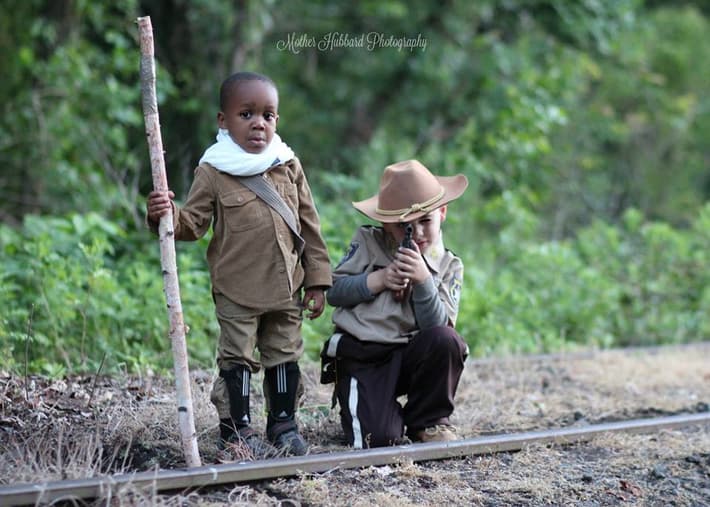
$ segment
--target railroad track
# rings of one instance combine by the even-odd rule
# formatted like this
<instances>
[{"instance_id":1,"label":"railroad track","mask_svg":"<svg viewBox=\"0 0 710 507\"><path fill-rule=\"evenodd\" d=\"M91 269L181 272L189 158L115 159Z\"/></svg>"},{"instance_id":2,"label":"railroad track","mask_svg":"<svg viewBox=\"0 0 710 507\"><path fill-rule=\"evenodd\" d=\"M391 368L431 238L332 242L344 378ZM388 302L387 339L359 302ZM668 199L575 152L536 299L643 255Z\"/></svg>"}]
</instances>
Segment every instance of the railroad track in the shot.
<instances>
[{"instance_id":1,"label":"railroad track","mask_svg":"<svg viewBox=\"0 0 710 507\"><path fill-rule=\"evenodd\" d=\"M587 441L602 434L615 432L646 433L667 429L675 429L697 424L710 424L710 411L701 413L632 420L557 429L480 437L450 442L419 444L364 450L357 450L246 462L202 466L193 468L130 473L81 479L29 484L20 484L0 487L0 506L38 505L82 499L103 498L114 495L126 486L151 491L186 490L194 488L278 478L313 473L321 473L339 469L347 469L400 463L439 460L467 456L519 450L526 446L534 444L564 444Z\"/></svg>"}]
</instances>

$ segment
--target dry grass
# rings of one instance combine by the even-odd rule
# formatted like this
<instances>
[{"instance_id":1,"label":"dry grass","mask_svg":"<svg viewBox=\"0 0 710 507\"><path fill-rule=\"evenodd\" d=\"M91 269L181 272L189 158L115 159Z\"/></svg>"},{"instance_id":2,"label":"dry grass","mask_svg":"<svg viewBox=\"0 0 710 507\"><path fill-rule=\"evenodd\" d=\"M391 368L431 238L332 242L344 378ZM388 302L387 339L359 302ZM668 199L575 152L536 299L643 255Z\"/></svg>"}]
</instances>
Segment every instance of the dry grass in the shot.
<instances>
[{"instance_id":1,"label":"dry grass","mask_svg":"<svg viewBox=\"0 0 710 507\"><path fill-rule=\"evenodd\" d=\"M701 426L646 435L611 434L583 444L564 446L532 446L518 452L425 463L403 462L397 465L315 474L260 483L163 494L128 487L94 503L98 505L350 505L354 506L467 505L702 505L710 496L710 427ZM537 429L707 409L710 401L710 345L643 351L615 351L542 358L516 358L468 362L459 388L453 421L464 439L482 434ZM0 374L0 484L79 478L126 471L184 466L177 431L172 385L157 379L100 379L94 390L93 379L76 378L54 383L37 377L27 386L24 379ZM330 411L330 390L317 383L318 364L303 364L307 395L299 414L301 427L314 453L343 450L337 411ZM199 446L204 462L216 462L217 417L208 399L212 375L200 371L194 374L193 391ZM254 427L264 428L259 375L253 381Z\"/></svg>"}]
</instances>

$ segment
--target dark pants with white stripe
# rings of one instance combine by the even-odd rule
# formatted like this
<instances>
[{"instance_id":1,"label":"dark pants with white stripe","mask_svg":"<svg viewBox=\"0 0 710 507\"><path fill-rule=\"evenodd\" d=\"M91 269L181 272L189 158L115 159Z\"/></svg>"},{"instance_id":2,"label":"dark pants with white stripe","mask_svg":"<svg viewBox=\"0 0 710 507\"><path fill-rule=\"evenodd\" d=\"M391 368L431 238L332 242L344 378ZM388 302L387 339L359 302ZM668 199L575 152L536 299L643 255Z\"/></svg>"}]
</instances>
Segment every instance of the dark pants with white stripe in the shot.
<instances>
[{"instance_id":1,"label":"dark pants with white stripe","mask_svg":"<svg viewBox=\"0 0 710 507\"><path fill-rule=\"evenodd\" d=\"M338 357L336 365L336 394L340 407L341 423L348 443L356 448L376 447L397 444L405 434L412 436L422 429L439 424L447 424L454 407L454 398L467 353L467 345L452 327L441 326L421 331L408 344L388 345L362 341L344 333L338 346ZM407 398L403 407L396 399L405 394Z\"/></svg>"}]
</instances>

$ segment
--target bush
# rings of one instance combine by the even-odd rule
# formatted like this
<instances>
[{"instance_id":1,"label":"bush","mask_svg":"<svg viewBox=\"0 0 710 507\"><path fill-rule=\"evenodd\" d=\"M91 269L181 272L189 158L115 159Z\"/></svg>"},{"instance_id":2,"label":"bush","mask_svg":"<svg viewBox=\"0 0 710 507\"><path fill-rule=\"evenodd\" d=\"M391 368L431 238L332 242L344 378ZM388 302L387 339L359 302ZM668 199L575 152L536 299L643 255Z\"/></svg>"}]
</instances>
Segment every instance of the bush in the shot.
<instances>
[{"instance_id":1,"label":"bush","mask_svg":"<svg viewBox=\"0 0 710 507\"><path fill-rule=\"evenodd\" d=\"M580 231L575 239L537 244L531 242L520 244L502 241L497 245L490 245L493 260L484 265L475 256L464 260L467 267L458 328L469 343L475 355L516 352L545 352L582 345L606 347L678 343L705 340L710 334L710 208L707 204L699 213L691 229L677 230L663 223L645 221L638 211L628 210L621 226L614 226L599 221Z\"/></svg>"},{"instance_id":2,"label":"bush","mask_svg":"<svg viewBox=\"0 0 710 507\"><path fill-rule=\"evenodd\" d=\"M170 368L171 356L166 327L167 322L157 243L144 231L131 238L115 225L94 214L64 218L26 217L22 231L15 232L6 227L2 227L0 257L5 267L0 302L4 310L0 325L2 350L11 368L26 364L28 370L56 374L66 371L95 371L103 362L108 370L142 370L148 368ZM195 268L196 260L189 254L179 256L179 270L184 290L185 319L193 330L188 339L191 358L203 363L212 358L214 331L210 312L204 310L211 300L204 269ZM119 244L122 254L116 255ZM152 248L146 248L149 240Z\"/></svg>"},{"instance_id":3,"label":"bush","mask_svg":"<svg viewBox=\"0 0 710 507\"><path fill-rule=\"evenodd\" d=\"M710 203L700 211L690 229L675 229L664 223L648 221L636 210L627 211L620 226L597 221L565 241L535 242L536 221L512 200L485 209L507 223L496 238L481 238L460 252L466 269L457 328L469 344L473 355L544 352L577 347L605 347L689 342L707 339L710 333ZM5 267L0 282L0 348L8 368L57 375L70 371L96 371L102 363L105 371L171 371L172 363L157 241L144 230L128 233L94 213L63 218L27 216L21 231L0 227L0 259ZM196 243L178 243L178 266L191 367L213 366L218 333L204 253L208 237ZM360 217L328 204L320 209L334 264L342 254ZM304 321L303 332L307 355L316 360L322 342L332 332L329 309L316 321ZM456 224L446 234L463 244Z\"/></svg>"}]
</instances>

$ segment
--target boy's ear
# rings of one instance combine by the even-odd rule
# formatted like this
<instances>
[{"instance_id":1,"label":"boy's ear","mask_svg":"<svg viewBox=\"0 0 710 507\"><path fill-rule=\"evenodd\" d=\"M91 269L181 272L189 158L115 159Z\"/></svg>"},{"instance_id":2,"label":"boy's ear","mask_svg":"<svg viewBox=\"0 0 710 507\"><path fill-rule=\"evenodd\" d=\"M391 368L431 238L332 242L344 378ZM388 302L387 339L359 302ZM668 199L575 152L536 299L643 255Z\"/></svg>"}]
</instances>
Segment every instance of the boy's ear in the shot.
<instances>
[{"instance_id":1,"label":"boy's ear","mask_svg":"<svg viewBox=\"0 0 710 507\"><path fill-rule=\"evenodd\" d=\"M439 208L440 216L440 221L443 222L445 221L447 212L447 205L445 205Z\"/></svg>"},{"instance_id":2,"label":"boy's ear","mask_svg":"<svg viewBox=\"0 0 710 507\"><path fill-rule=\"evenodd\" d=\"M221 111L220 110L217 114L217 117L218 127L223 129L226 128L225 123L225 116L223 112Z\"/></svg>"}]
</instances>

